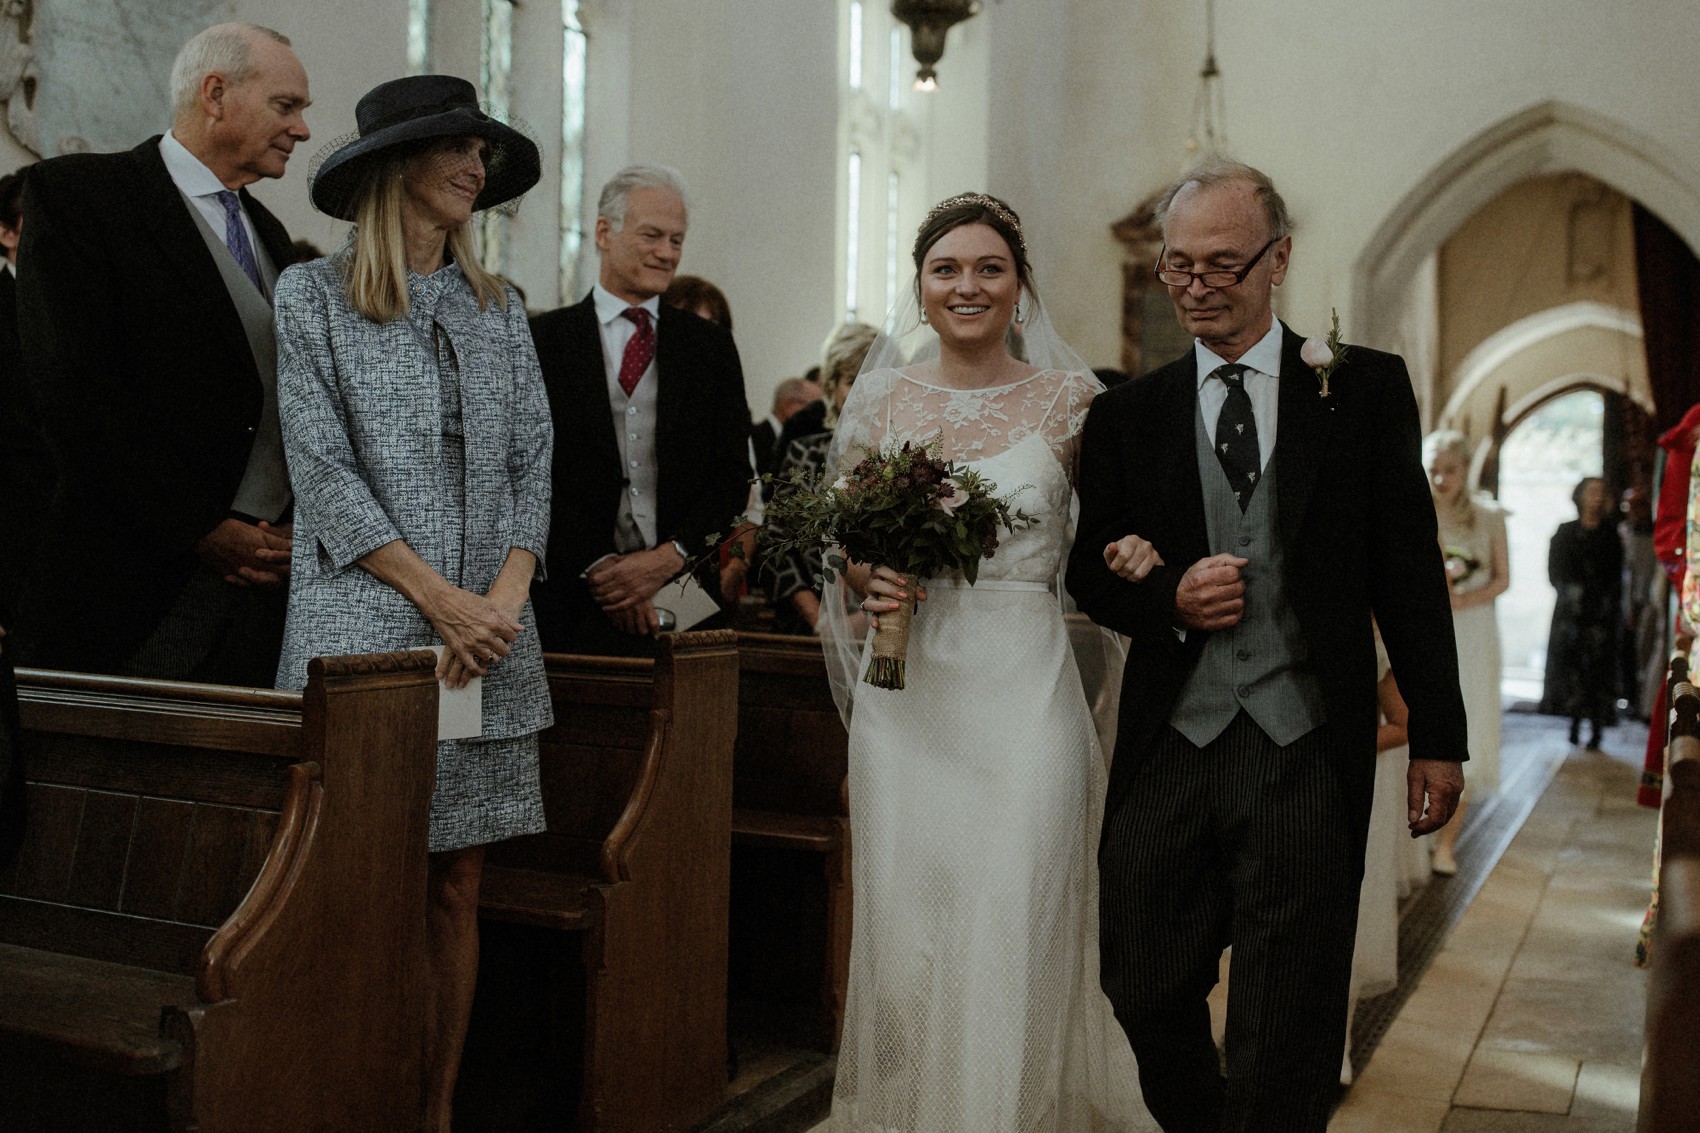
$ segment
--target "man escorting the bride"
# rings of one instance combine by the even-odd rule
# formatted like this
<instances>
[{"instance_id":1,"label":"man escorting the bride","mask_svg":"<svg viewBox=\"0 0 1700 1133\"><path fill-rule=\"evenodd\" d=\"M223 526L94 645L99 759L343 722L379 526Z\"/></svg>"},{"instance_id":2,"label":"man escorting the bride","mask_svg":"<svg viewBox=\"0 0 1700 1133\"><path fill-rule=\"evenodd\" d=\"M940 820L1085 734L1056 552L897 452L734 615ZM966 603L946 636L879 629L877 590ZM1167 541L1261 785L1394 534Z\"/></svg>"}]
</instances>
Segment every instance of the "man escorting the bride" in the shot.
<instances>
[{"instance_id":1,"label":"man escorting the bride","mask_svg":"<svg viewBox=\"0 0 1700 1133\"><path fill-rule=\"evenodd\" d=\"M827 479L856 464L863 446L909 441L933 444L942 460L968 465L1039 523L1007 534L970 587L963 577L912 578L879 564L854 564L823 593L822 631L836 692L850 726L849 773L855 909L848 998L829 1128L838 1133L1125 1133L1152 1128L1136 1096L1133 1058L1098 984L1095 846L1106 772L1069 644L1056 586L1067 543L1077 436L1098 383L1055 334L1038 303L1019 219L1002 200L968 193L931 210L913 247L918 284L875 343L839 417ZM906 687L895 691L857 682L868 662L845 581L875 617L893 612L905 593L926 598L909 631Z\"/></svg>"},{"instance_id":2,"label":"man escorting the bride","mask_svg":"<svg viewBox=\"0 0 1700 1133\"><path fill-rule=\"evenodd\" d=\"M1185 357L1099 398L1081 436L1079 538L1069 559L1069 590L1093 620L1131 638L1101 844L1103 985L1133 1046L1147 1103L1166 1133L1322 1133L1337 1090L1359 888L1376 766L1377 692L1373 612L1409 708L1408 824L1415 835L1445 824L1462 790L1466 743L1447 587L1420 450L1417 406L1403 362L1393 354L1302 339L1272 317L1271 290L1284 280L1292 247L1285 205L1266 176L1247 166L1215 162L1182 178L1158 210L1166 245L1156 270L1196 346ZM1223 1071L1211 1032L1206 1000L1226 946L1233 946ZM1125 536L1149 538L1155 556Z\"/></svg>"}]
</instances>

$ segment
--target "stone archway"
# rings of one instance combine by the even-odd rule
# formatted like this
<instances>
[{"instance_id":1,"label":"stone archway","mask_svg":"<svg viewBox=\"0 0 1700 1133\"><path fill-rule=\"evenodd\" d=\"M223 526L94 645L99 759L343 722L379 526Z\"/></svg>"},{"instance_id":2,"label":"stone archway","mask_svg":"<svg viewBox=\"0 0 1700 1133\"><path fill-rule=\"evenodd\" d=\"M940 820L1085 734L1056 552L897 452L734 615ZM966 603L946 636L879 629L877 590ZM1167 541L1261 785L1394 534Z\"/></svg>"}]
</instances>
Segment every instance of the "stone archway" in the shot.
<instances>
[{"instance_id":1,"label":"stone archway","mask_svg":"<svg viewBox=\"0 0 1700 1133\"><path fill-rule=\"evenodd\" d=\"M1694 249L1700 250L1700 171L1662 144L1611 118L1556 99L1532 106L1471 138L1423 178L1391 211L1364 246L1355 264L1354 311L1363 341L1387 341L1395 333L1410 281L1463 219L1513 184L1543 173L1576 171L1588 174L1636 200L1657 215Z\"/></svg>"}]
</instances>

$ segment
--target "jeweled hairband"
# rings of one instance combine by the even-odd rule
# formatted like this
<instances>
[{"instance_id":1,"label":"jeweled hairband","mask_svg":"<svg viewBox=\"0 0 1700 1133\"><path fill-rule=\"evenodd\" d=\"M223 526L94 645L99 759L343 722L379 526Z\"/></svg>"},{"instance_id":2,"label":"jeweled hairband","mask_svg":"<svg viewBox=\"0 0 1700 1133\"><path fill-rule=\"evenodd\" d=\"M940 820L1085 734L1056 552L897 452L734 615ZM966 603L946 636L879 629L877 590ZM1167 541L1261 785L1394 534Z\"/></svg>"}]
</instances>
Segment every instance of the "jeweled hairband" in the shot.
<instances>
[{"instance_id":1,"label":"jeweled hairband","mask_svg":"<svg viewBox=\"0 0 1700 1133\"><path fill-rule=\"evenodd\" d=\"M971 204L987 208L1014 232L1023 257L1027 252L1023 230L1017 217L1006 207L994 198L981 194L970 193L954 196L941 201L930 210L917 232L923 231L942 213L957 206Z\"/></svg>"}]
</instances>

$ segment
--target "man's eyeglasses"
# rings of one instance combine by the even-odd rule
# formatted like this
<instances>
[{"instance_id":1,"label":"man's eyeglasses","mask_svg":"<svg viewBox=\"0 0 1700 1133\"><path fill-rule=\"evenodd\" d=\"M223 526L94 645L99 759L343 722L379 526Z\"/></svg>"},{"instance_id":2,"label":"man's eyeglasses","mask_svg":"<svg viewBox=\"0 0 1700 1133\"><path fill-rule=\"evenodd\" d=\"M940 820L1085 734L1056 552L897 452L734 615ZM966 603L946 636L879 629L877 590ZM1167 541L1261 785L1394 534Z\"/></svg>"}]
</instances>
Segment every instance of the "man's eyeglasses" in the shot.
<instances>
[{"instance_id":1,"label":"man's eyeglasses","mask_svg":"<svg viewBox=\"0 0 1700 1133\"><path fill-rule=\"evenodd\" d=\"M1192 280L1197 279L1207 287L1215 289L1225 289L1241 284L1278 238L1271 238L1243 268L1238 270L1217 269L1201 272L1192 272L1162 266L1166 257L1166 245L1162 248L1158 261L1159 266L1155 272L1156 278L1165 285L1173 287L1190 287Z\"/></svg>"}]
</instances>

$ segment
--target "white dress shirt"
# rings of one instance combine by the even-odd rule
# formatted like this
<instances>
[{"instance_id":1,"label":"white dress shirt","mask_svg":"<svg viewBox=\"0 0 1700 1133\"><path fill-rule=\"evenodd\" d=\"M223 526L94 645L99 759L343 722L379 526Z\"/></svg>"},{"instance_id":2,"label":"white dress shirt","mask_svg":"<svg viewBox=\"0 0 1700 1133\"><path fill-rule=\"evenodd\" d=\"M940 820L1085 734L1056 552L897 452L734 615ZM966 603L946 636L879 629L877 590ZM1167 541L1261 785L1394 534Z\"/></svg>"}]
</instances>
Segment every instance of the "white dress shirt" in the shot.
<instances>
[{"instance_id":1,"label":"white dress shirt","mask_svg":"<svg viewBox=\"0 0 1700 1133\"><path fill-rule=\"evenodd\" d=\"M637 325L622 314L633 305L648 311L658 339L659 296L634 305L604 289L599 283L593 290L593 301L600 329L612 417L626 482L614 535L616 548L623 553L655 547L660 540L657 528L657 489L658 469L655 448L658 396L657 365L653 358L629 397L620 386L619 375L626 345L636 333Z\"/></svg>"},{"instance_id":2,"label":"white dress shirt","mask_svg":"<svg viewBox=\"0 0 1700 1133\"><path fill-rule=\"evenodd\" d=\"M1278 391L1284 331L1279 321L1272 319L1270 331L1236 361L1249 369L1243 374L1244 385L1250 399L1256 424L1260 451L1260 467L1266 469L1275 446L1278 421ZM1214 439L1218 417L1227 397L1227 387L1220 379L1210 380L1211 374L1226 362L1201 342L1195 340L1199 410L1209 436Z\"/></svg>"},{"instance_id":3,"label":"white dress shirt","mask_svg":"<svg viewBox=\"0 0 1700 1133\"><path fill-rule=\"evenodd\" d=\"M168 173L178 190L186 197L215 233L223 235L228 243L229 229L227 211L216 195L227 189L217 176L168 131L162 137L159 148ZM253 250L263 278L275 278L277 265L273 264L245 209L239 209L249 244Z\"/></svg>"}]
</instances>

